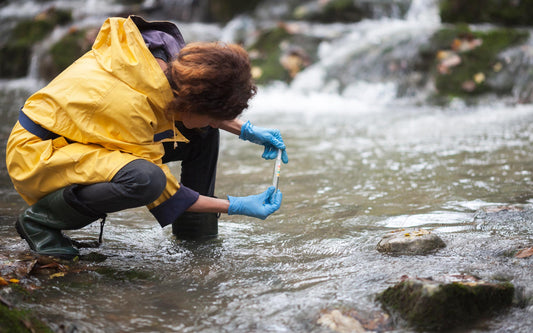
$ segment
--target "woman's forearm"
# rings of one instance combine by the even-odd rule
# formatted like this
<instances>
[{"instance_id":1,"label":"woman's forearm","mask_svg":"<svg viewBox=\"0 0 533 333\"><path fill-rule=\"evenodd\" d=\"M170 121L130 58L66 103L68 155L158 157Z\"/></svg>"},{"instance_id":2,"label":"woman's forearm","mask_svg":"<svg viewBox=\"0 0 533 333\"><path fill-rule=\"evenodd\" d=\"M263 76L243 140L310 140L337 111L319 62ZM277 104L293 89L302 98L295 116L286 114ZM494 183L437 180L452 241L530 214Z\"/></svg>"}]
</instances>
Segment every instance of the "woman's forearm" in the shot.
<instances>
[{"instance_id":1,"label":"woman's forearm","mask_svg":"<svg viewBox=\"0 0 533 333\"><path fill-rule=\"evenodd\" d=\"M231 133L238 135L240 135L242 126L244 123L243 121L237 118L230 120L221 121L219 125L219 128Z\"/></svg>"},{"instance_id":2,"label":"woman's forearm","mask_svg":"<svg viewBox=\"0 0 533 333\"><path fill-rule=\"evenodd\" d=\"M218 213L227 213L229 206L229 202L228 200L210 197L200 195L197 201L186 210L192 212Z\"/></svg>"}]
</instances>

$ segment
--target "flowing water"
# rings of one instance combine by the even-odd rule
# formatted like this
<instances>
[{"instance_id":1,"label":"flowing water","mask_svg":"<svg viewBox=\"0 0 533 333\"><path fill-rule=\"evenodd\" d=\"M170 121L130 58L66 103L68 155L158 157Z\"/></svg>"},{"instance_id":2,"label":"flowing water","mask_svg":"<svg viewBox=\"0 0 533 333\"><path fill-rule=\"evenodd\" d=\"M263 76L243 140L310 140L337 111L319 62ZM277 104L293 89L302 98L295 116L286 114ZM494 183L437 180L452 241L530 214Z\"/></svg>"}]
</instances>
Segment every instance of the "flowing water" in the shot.
<instances>
[{"instance_id":1,"label":"flowing water","mask_svg":"<svg viewBox=\"0 0 533 333\"><path fill-rule=\"evenodd\" d=\"M296 82L291 86L277 84L262 88L244 117L259 126L280 128L287 145L290 163L281 167L280 187L284 196L282 209L264 221L246 217L221 215L218 239L204 242L179 241L173 238L170 228L161 229L144 207L109 215L102 247L93 251L108 256L104 262L88 263L101 269L43 281L27 306L38 313L58 330L61 325L88 332L329 332L316 323L323 310L345 308L368 314L381 310L373 297L399 280L402 275L429 277L443 274L466 273L486 279L506 279L515 284L526 301L472 328L469 332L528 332L533 330L533 294L531 259L517 259L505 254L510 250L533 245L533 221L520 221L520 225L501 224L484 229L476 219L476 212L484 206L513 205L530 208L533 188L533 105L510 106L503 102L488 102L476 107L466 107L460 103L447 107L423 106L410 100L395 98L395 83L371 83L362 81L353 83L349 93L341 94ZM271 182L273 162L262 160L260 147L223 133L216 192L218 196L255 194L263 191ZM424 256L387 256L376 251L377 242L389 231L408 227L424 227L440 235L448 246L435 254ZM424 37L432 30L420 31L420 20L368 21L344 27L359 36L359 50L375 42L375 38L393 39L395 34ZM12 188L6 172L2 170L0 182L2 195L0 229L2 251L23 252L28 246L16 236L13 224L16 215L25 205ZM22 79L2 83L2 137L4 144L20 105L38 82ZM97 237L99 227L95 224L70 234L76 237ZM310 79L332 64L325 59L305 74ZM341 41L336 47L350 53L355 52L353 46ZM431 26L436 27L431 10L416 15L430 18ZM396 332L410 332L399 323Z\"/></svg>"}]
</instances>

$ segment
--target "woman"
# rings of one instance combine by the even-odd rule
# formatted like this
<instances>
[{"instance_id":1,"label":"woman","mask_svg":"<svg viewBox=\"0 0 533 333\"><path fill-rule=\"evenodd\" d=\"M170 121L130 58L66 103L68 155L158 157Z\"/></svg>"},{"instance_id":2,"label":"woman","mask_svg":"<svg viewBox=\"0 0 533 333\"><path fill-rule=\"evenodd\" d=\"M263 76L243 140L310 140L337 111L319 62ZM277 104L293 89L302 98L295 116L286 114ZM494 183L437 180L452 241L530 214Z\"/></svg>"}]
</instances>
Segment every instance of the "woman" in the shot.
<instances>
[{"instance_id":1,"label":"woman","mask_svg":"<svg viewBox=\"0 0 533 333\"><path fill-rule=\"evenodd\" d=\"M174 234L197 237L217 235L217 213L240 214L264 219L281 207L282 194L271 187L263 193L246 197L228 196L228 200L213 197L219 137L218 128L237 134L240 138L265 146L264 158L275 158L278 149L282 149L284 163L289 162L279 131L256 127L237 118L247 106L256 89L251 79L249 58L240 46L215 43L185 45L178 28L169 22L148 22L139 17L131 16L127 18L109 18L102 26L91 50L75 62L45 87L31 96L23 106L8 141L6 152L7 168L15 188L30 206L18 217L16 230L28 243L31 249L39 254L72 258L80 253L60 230L79 229L112 212L146 205L162 227L172 223ZM165 162L182 160L181 184L171 173Z\"/></svg>"}]
</instances>

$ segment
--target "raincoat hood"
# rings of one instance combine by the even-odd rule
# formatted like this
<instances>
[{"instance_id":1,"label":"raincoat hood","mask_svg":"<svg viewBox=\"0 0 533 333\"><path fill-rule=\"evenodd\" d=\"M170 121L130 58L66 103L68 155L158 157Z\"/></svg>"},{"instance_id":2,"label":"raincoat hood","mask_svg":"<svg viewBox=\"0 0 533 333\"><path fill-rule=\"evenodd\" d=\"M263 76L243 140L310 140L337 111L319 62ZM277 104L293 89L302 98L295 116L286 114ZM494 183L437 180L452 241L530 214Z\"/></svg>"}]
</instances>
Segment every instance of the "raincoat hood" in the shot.
<instances>
[{"instance_id":1,"label":"raincoat hood","mask_svg":"<svg viewBox=\"0 0 533 333\"><path fill-rule=\"evenodd\" d=\"M140 32L133 20L129 18L110 18L105 21L98 34L91 50L71 65L44 88L30 97L23 108L28 117L45 128L72 141L99 144L109 149L126 151L140 157L155 160L161 158L164 152L158 141L155 147L154 135L160 140L188 141L175 128L173 123L165 115L165 109L173 96L167 77L146 45ZM159 135L172 132L176 135Z\"/></svg>"},{"instance_id":2,"label":"raincoat hood","mask_svg":"<svg viewBox=\"0 0 533 333\"><path fill-rule=\"evenodd\" d=\"M96 61L102 69L128 85L135 88L144 93L153 105L160 109L164 109L166 105L172 97L170 90L170 86L159 65L155 60L145 43L139 30L131 17L127 19L115 18L108 18L101 28L92 47L92 51Z\"/></svg>"}]
</instances>

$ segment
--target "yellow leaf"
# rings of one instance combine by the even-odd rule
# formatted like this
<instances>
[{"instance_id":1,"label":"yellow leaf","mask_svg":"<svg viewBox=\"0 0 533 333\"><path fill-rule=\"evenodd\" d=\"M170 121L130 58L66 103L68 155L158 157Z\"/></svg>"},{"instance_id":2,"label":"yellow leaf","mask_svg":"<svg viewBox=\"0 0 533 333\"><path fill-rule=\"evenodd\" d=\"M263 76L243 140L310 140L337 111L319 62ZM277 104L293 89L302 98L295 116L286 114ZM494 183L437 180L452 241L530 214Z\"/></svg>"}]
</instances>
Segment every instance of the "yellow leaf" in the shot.
<instances>
[{"instance_id":1,"label":"yellow leaf","mask_svg":"<svg viewBox=\"0 0 533 333\"><path fill-rule=\"evenodd\" d=\"M252 66L251 73L253 78L256 79L260 78L263 74L263 70L259 67L255 66L253 68Z\"/></svg>"},{"instance_id":2,"label":"yellow leaf","mask_svg":"<svg viewBox=\"0 0 533 333\"><path fill-rule=\"evenodd\" d=\"M58 277L62 277L66 274L63 272L60 272L50 275L50 279L52 279Z\"/></svg>"},{"instance_id":3,"label":"yellow leaf","mask_svg":"<svg viewBox=\"0 0 533 333\"><path fill-rule=\"evenodd\" d=\"M0 277L0 286L4 286L9 284L8 283L3 277Z\"/></svg>"},{"instance_id":4,"label":"yellow leaf","mask_svg":"<svg viewBox=\"0 0 533 333\"><path fill-rule=\"evenodd\" d=\"M10 279L9 282L14 283L18 283L21 281L17 279L12 278L14 279Z\"/></svg>"},{"instance_id":5,"label":"yellow leaf","mask_svg":"<svg viewBox=\"0 0 533 333\"><path fill-rule=\"evenodd\" d=\"M485 77L484 73L480 72L474 75L474 81L478 84L479 84L485 81Z\"/></svg>"}]
</instances>

